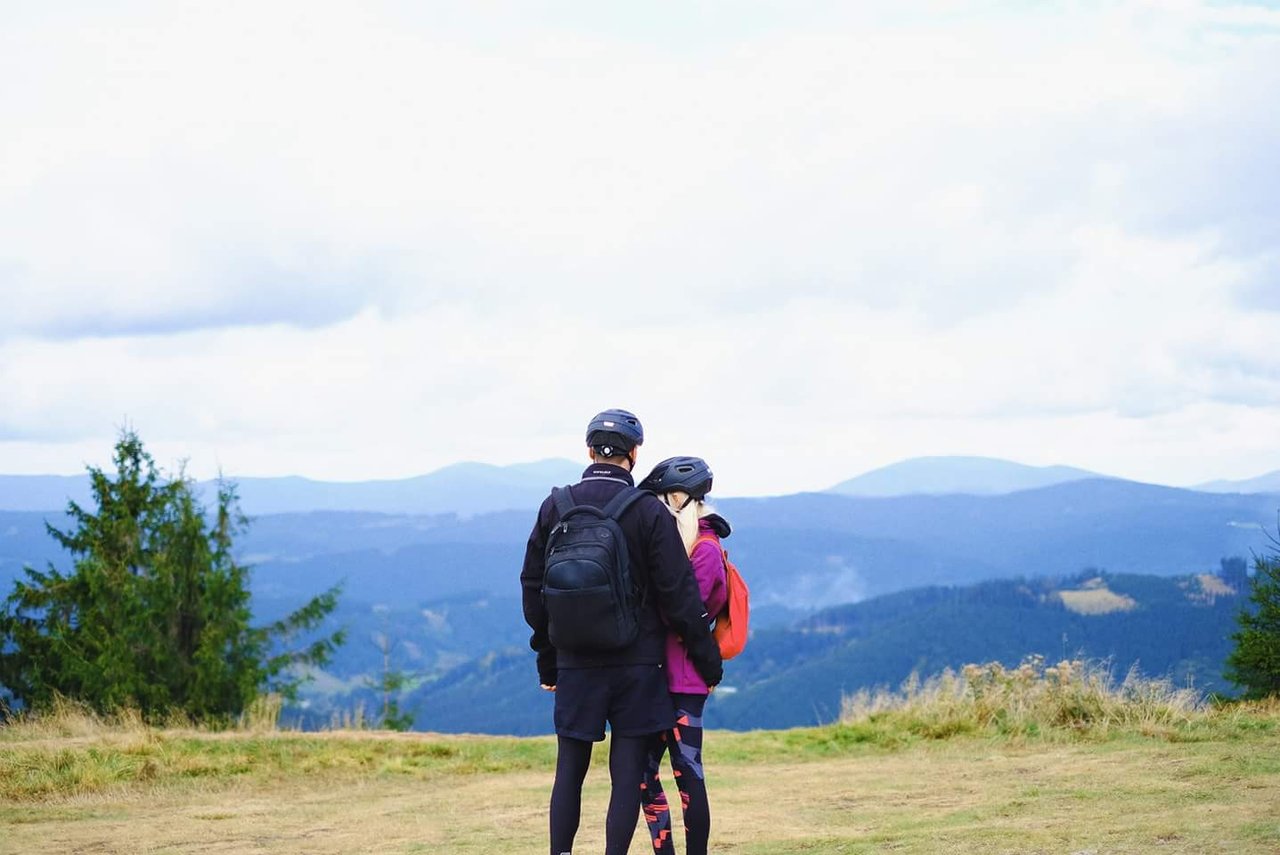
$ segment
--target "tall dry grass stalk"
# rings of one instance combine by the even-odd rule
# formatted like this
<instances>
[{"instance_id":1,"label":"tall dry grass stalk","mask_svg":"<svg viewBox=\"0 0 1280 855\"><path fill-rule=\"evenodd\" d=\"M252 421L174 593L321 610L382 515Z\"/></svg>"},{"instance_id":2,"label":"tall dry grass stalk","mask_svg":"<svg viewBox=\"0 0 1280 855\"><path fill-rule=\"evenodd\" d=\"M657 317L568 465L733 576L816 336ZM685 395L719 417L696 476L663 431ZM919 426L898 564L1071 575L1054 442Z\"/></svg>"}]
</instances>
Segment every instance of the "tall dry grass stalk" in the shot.
<instances>
[{"instance_id":1,"label":"tall dry grass stalk","mask_svg":"<svg viewBox=\"0 0 1280 855\"><path fill-rule=\"evenodd\" d=\"M124 707L108 713L101 713L77 700L56 695L50 705L37 711L27 711L10 715L0 722L0 740L60 739L131 735L137 736L158 731L221 730L230 729L260 733L279 730L283 700L278 694L261 695L235 720L197 722L181 710L173 710L162 717L147 721L136 708Z\"/></svg>"},{"instance_id":2,"label":"tall dry grass stalk","mask_svg":"<svg viewBox=\"0 0 1280 855\"><path fill-rule=\"evenodd\" d=\"M941 738L964 733L982 733L1031 735L1055 731L1103 733L1116 728L1152 734L1182 728L1207 712L1207 706L1195 690L1174 686L1169 680L1146 678L1133 669L1118 683L1104 664L1072 660L1047 667L1042 657L1031 657L1014 669L995 663L965 665L958 674L950 669L924 680L913 674L897 692L886 690L863 690L842 699L841 723L848 724L868 723L901 728L920 737Z\"/></svg>"},{"instance_id":3,"label":"tall dry grass stalk","mask_svg":"<svg viewBox=\"0 0 1280 855\"><path fill-rule=\"evenodd\" d=\"M266 694L257 696L240 715L237 721L237 729L257 733L276 731L280 729L280 719L283 708L284 700L280 694Z\"/></svg>"},{"instance_id":4,"label":"tall dry grass stalk","mask_svg":"<svg viewBox=\"0 0 1280 855\"><path fill-rule=\"evenodd\" d=\"M0 738L44 739L61 738L93 737L108 733L142 733L149 728L137 709L123 709L108 715L99 714L86 704L59 695L55 697L50 705L39 712L27 712L15 714L7 718L0 729Z\"/></svg>"},{"instance_id":5,"label":"tall dry grass stalk","mask_svg":"<svg viewBox=\"0 0 1280 855\"><path fill-rule=\"evenodd\" d=\"M358 701L353 710L334 710L330 717L329 729L334 731L345 730L368 730L374 727L375 721L367 716L364 701Z\"/></svg>"}]
</instances>

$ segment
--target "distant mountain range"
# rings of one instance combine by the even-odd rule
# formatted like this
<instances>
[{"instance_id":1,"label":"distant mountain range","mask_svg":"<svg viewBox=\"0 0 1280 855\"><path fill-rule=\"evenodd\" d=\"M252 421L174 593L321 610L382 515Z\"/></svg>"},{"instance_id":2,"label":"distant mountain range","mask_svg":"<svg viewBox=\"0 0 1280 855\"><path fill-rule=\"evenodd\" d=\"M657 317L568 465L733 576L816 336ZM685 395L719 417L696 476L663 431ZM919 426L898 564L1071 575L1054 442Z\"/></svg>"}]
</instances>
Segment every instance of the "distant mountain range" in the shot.
<instances>
[{"instance_id":1,"label":"distant mountain range","mask_svg":"<svg viewBox=\"0 0 1280 855\"><path fill-rule=\"evenodd\" d=\"M1076 601L1152 603L1151 584L1167 604L1177 589L1206 593L1185 580L1214 571L1222 558L1266 551L1280 496L1206 493L1097 477L999 495L920 495L864 497L824 493L722 500L716 504L735 529L724 543L752 586L753 624L761 634L757 653L733 663L739 694L722 698L722 722L742 727L811 722L834 714L841 691L905 676L904 667L937 668L965 657L1015 658L1028 652L1060 653L1062 632L1089 655L1139 658L1147 671L1193 674L1199 686L1213 680L1232 616L1217 615L1208 626L1198 598L1174 612L1137 608L1096 619L1066 607ZM382 663L370 636L383 632L396 643L395 667L415 675L420 727L482 729L545 727L545 717L529 717L546 705L532 679L518 599L518 573L533 515L530 507L489 512L412 514L335 511L259 515L237 543L241 559L252 565L253 608L258 622L274 620L333 583L345 583L335 621L350 628L350 640L309 693L309 717L353 700ZM24 564L71 567L44 527L69 525L61 511L0 511L0 594L7 594ZM1048 593L1060 587L1077 590L1083 574L1115 580L1102 595L1092 588L1053 600ZM447 719L450 710L483 710L488 717L468 725ZM955 612L951 589L977 585L964 608ZM815 625L802 623L817 611L852 607ZM1175 582L1127 582L1119 576L1150 574ZM1017 579L1043 578L1026 596ZM885 603L896 603L894 623L883 623ZM555 476L530 489L531 505ZM935 593L885 601L915 588ZM793 696L801 706L773 703Z\"/></svg>"},{"instance_id":2,"label":"distant mountain range","mask_svg":"<svg viewBox=\"0 0 1280 855\"><path fill-rule=\"evenodd\" d=\"M827 492L854 496L877 497L956 494L987 495L1003 494L1085 479L1106 477L1093 472L1068 466L1035 467L996 458L952 456L912 458L871 471L833 486Z\"/></svg>"},{"instance_id":3,"label":"distant mountain range","mask_svg":"<svg viewBox=\"0 0 1280 855\"><path fill-rule=\"evenodd\" d=\"M252 516L320 511L367 512L416 515L457 513L467 515L536 507L552 485L576 482L585 465L561 458L504 466L470 462L451 465L425 475L403 479L344 482L321 481L298 477L235 477L243 511ZM824 491L829 494L858 497L944 496L949 495L996 496L1107 476L1068 466L1035 467L996 458L973 457L923 457L906 460L848 479ZM56 511L64 509L69 498L83 505L90 501L89 476L0 475L0 511ZM1280 471L1244 481L1214 481L1196 488L1211 493L1280 493ZM201 486L211 495L212 482L203 482Z\"/></svg>"},{"instance_id":4,"label":"distant mountain range","mask_svg":"<svg viewBox=\"0 0 1280 855\"><path fill-rule=\"evenodd\" d=\"M1257 477L1240 480L1217 480L1198 485L1194 489L1206 492L1219 493L1242 493L1246 494L1261 493L1280 493L1280 469Z\"/></svg>"},{"instance_id":5,"label":"distant mountain range","mask_svg":"<svg viewBox=\"0 0 1280 855\"><path fill-rule=\"evenodd\" d=\"M60 511L65 509L69 500L85 506L91 499L90 480L88 474L73 476L37 475L0 475L0 511Z\"/></svg>"},{"instance_id":6,"label":"distant mountain range","mask_svg":"<svg viewBox=\"0 0 1280 855\"><path fill-rule=\"evenodd\" d=\"M1202 572L1223 557L1265 550L1275 526L1280 496L1206 493L1110 479L1087 479L1000 495L913 495L878 498L811 493L766 498L724 499L716 504L735 529L725 545L751 579L754 603L790 614L921 586L967 584L985 579L1072 574L1093 566L1114 572L1172 574ZM258 515L238 544L242 559L253 565L255 592L297 598L346 578L348 595L373 603L481 592L490 595L512 593L512 571L519 566L532 521L532 507L522 509L468 513L400 514L334 511ZM65 560L44 530L45 520L64 528L62 512L0 512L0 588L24 565ZM531 506L546 487L528 487Z\"/></svg>"},{"instance_id":7,"label":"distant mountain range","mask_svg":"<svg viewBox=\"0 0 1280 855\"><path fill-rule=\"evenodd\" d=\"M1220 558L1263 551L1275 526L1280 498L1270 495L1212 494L1109 479L1090 479L1002 495L955 495L872 498L813 493L767 498L722 500L717 506L735 528L725 547L749 576L756 605L799 613L919 586L968 584L986 579L1073 574L1091 567L1117 572L1169 575L1210 570ZM348 597L371 603L388 603L478 592L488 595L514 595L513 581L532 522L531 508L486 513L414 515L330 511L259 516L237 543L243 560L253 565L254 592L295 599L346 578ZM23 563L67 562L43 529L46 520L61 528L67 524L62 512L0 512L0 588L19 573Z\"/></svg>"},{"instance_id":8,"label":"distant mountain range","mask_svg":"<svg viewBox=\"0 0 1280 855\"><path fill-rule=\"evenodd\" d=\"M251 515L323 511L363 511L395 514L478 513L537 506L552 485L576 482L586 465L562 459L503 466L469 462L455 464L422 476L404 479L351 482L318 481L300 477L234 477L243 510ZM69 498L83 505L90 499L89 476L26 476L0 475L0 510L23 511L51 511L64 509ZM201 482L201 486L212 495L213 482Z\"/></svg>"}]
</instances>

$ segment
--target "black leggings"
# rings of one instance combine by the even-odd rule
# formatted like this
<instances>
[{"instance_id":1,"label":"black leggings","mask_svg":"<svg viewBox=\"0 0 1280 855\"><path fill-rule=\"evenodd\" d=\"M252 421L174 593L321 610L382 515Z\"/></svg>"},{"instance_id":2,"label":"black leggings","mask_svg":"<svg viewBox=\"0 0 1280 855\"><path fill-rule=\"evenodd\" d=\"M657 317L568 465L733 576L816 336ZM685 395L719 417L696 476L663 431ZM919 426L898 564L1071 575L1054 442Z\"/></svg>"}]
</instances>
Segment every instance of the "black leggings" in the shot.
<instances>
[{"instance_id":1,"label":"black leggings","mask_svg":"<svg viewBox=\"0 0 1280 855\"><path fill-rule=\"evenodd\" d=\"M642 781L651 737L623 737L615 734L611 737L609 764L612 788L606 823L606 855L626 855L635 830L640 809ZM590 764L593 743L559 735L556 772L550 803L550 855L564 855L571 852L580 821L582 785Z\"/></svg>"},{"instance_id":2,"label":"black leggings","mask_svg":"<svg viewBox=\"0 0 1280 855\"><path fill-rule=\"evenodd\" d=\"M702 761L704 695L673 694L672 699L676 707L677 725L673 730L659 735L650 744L642 793L645 820L657 855L674 855L675 851L671 836L671 819L669 805L659 777L663 755L669 753L674 778L681 797L686 855L706 855L710 830L710 813Z\"/></svg>"}]
</instances>

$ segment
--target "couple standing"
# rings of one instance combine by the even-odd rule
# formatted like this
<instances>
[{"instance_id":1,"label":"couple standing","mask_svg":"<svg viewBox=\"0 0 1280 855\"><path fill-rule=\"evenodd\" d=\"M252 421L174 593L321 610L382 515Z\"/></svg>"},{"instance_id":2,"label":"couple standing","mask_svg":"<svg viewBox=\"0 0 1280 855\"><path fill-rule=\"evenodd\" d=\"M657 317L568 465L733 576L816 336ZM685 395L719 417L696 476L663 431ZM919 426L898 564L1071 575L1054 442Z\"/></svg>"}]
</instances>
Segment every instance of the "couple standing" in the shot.
<instances>
[{"instance_id":1,"label":"couple standing","mask_svg":"<svg viewBox=\"0 0 1280 855\"><path fill-rule=\"evenodd\" d=\"M722 675L721 655L709 625L726 600L725 571L719 538L729 535L729 525L703 502L713 479L704 460L686 457L662 461L636 488L632 475L644 436L640 421L628 411L613 409L596 415L585 432L591 462L580 482L545 499L528 541L521 577L525 618L531 629L541 687L555 693L554 723L558 739L557 763L550 804L550 855L570 855L579 823L582 785L591 759L592 743L604 740L606 720L612 732L609 765L612 788L606 822L606 855L623 855L628 851L642 803L656 853L674 853L667 800L658 779L663 754L669 754L683 807L687 855L707 852L710 818L701 758L703 705ZM558 534L568 528L560 520L575 506L623 510L617 516L630 576L638 593L635 604L636 627L622 646L598 648L552 644L553 622L573 619L561 607L552 620L544 587Z\"/></svg>"}]
</instances>

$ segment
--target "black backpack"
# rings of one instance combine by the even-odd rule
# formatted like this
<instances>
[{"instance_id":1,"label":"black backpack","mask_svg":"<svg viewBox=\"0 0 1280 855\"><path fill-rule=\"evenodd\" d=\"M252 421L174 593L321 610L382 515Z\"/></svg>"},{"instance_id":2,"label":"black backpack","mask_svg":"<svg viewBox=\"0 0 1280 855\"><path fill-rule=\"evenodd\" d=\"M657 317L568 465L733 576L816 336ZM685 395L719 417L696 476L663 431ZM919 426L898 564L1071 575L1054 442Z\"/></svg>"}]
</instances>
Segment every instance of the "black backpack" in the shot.
<instances>
[{"instance_id":1,"label":"black backpack","mask_svg":"<svg viewBox=\"0 0 1280 855\"><path fill-rule=\"evenodd\" d=\"M639 626L639 596L632 576L626 540L617 520L644 492L630 486L624 488L603 508L575 504L569 487L552 489L552 497L560 513L560 520L550 533L546 547L542 597L547 612L549 639L556 648L571 651L612 650L628 646L637 638Z\"/></svg>"}]
</instances>

